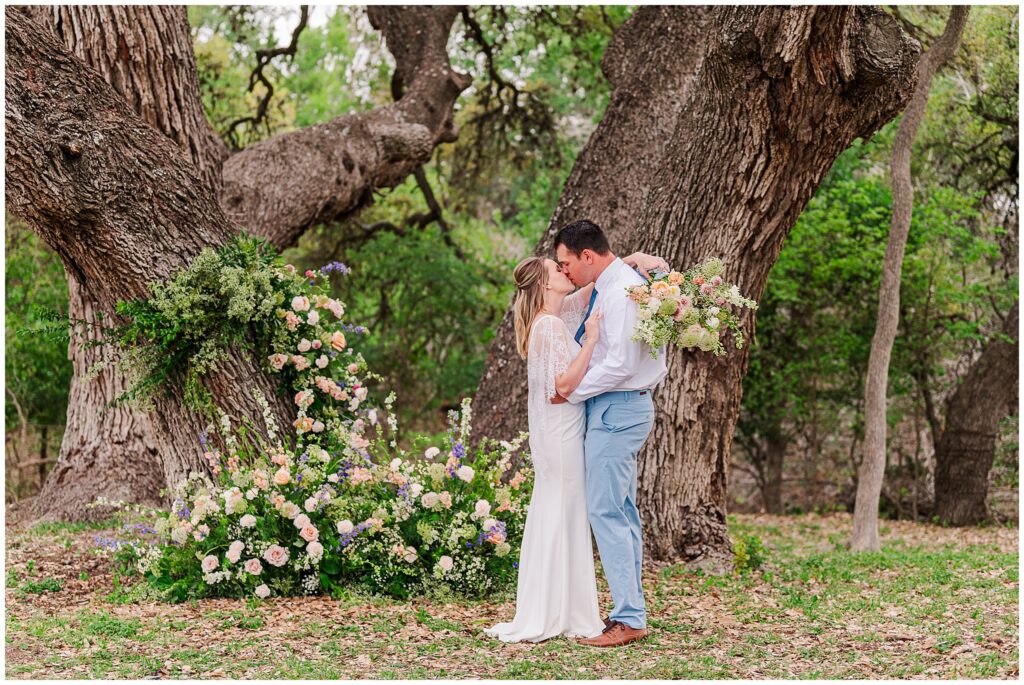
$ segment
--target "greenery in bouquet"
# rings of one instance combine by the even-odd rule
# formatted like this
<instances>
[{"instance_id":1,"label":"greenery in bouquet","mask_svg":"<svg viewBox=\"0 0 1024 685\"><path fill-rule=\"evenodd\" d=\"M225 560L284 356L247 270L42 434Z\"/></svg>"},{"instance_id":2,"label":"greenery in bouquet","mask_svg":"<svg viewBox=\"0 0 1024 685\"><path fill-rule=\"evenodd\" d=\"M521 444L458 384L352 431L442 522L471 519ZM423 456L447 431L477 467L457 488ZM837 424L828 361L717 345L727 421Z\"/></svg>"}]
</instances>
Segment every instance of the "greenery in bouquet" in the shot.
<instances>
[{"instance_id":1,"label":"greenery in bouquet","mask_svg":"<svg viewBox=\"0 0 1024 685\"><path fill-rule=\"evenodd\" d=\"M743 297L737 285L726 282L722 277L724 265L720 259L714 258L683 272L674 271L656 276L649 283L626 289L628 297L638 305L638 320L632 339L650 346L651 356L656 358L660 349L671 343L683 348L697 348L720 356L726 354L721 338L722 329L732 329L738 349L742 347L745 340L738 316L729 307L757 309L757 302Z\"/></svg>"}]
</instances>

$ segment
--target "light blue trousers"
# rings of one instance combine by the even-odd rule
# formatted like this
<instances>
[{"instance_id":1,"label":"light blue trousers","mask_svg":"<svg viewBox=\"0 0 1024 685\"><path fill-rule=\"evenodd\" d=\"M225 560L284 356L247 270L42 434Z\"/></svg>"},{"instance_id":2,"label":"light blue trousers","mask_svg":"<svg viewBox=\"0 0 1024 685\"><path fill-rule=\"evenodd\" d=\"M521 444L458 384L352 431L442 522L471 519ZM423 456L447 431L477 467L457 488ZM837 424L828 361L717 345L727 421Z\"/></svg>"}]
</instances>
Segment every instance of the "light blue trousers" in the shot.
<instances>
[{"instance_id":1,"label":"light blue trousers","mask_svg":"<svg viewBox=\"0 0 1024 685\"><path fill-rule=\"evenodd\" d=\"M586 400L585 464L588 516L598 546L602 564L615 606L609 617L637 629L646 628L646 611L641 581L643 548L642 529L637 504L637 456L653 427L654 407L650 391L617 391L602 394Z\"/></svg>"}]
</instances>

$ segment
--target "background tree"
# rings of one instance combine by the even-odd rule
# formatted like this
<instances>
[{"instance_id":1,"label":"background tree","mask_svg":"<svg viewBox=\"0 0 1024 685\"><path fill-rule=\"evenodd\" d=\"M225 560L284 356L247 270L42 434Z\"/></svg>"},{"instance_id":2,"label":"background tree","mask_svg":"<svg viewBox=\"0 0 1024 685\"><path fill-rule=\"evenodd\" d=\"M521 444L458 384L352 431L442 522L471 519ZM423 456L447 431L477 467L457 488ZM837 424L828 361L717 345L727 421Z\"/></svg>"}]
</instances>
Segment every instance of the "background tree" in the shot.
<instances>
[{"instance_id":1,"label":"background tree","mask_svg":"<svg viewBox=\"0 0 1024 685\"><path fill-rule=\"evenodd\" d=\"M865 387L865 432L864 455L858 473L858 485L851 545L855 551L874 551L879 549L878 528L878 506L886 460L886 413L889 361L899 319L899 282L913 203L910 168L910 155L916 131L923 117L933 76L940 66L956 52L968 13L967 7L957 6L951 10L949 21L942 36L925 55L917 68L918 78L913 97L902 119L894 142L892 164L893 194L893 214L880 291L878 321L872 344Z\"/></svg>"}]
</instances>

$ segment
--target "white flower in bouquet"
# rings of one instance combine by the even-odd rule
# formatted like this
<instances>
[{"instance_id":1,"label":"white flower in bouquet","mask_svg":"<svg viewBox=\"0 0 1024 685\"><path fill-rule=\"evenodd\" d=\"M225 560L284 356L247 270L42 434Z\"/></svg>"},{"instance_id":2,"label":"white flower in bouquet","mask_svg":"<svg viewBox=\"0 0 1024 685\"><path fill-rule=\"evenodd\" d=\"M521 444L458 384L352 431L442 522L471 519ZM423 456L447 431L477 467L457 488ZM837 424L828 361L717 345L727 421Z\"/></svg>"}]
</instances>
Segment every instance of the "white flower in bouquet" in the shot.
<instances>
[{"instance_id":1,"label":"white flower in bouquet","mask_svg":"<svg viewBox=\"0 0 1024 685\"><path fill-rule=\"evenodd\" d=\"M251 514L247 514L242 516L238 523L245 528L251 528L255 526L257 522L256 517Z\"/></svg>"},{"instance_id":2,"label":"white flower in bouquet","mask_svg":"<svg viewBox=\"0 0 1024 685\"><path fill-rule=\"evenodd\" d=\"M489 502L485 500L478 500L475 505L475 510L471 517L475 519L485 517L489 515L491 510L491 506Z\"/></svg>"},{"instance_id":3,"label":"white flower in bouquet","mask_svg":"<svg viewBox=\"0 0 1024 685\"><path fill-rule=\"evenodd\" d=\"M304 507L305 511L310 513L315 512L317 508L319 503L318 499L314 497L311 497L306 499L304 503Z\"/></svg>"},{"instance_id":4,"label":"white flower in bouquet","mask_svg":"<svg viewBox=\"0 0 1024 685\"><path fill-rule=\"evenodd\" d=\"M446 573L452 570L454 563L452 557L445 555L438 560L437 565L442 571Z\"/></svg>"},{"instance_id":5,"label":"white flower in bouquet","mask_svg":"<svg viewBox=\"0 0 1024 685\"><path fill-rule=\"evenodd\" d=\"M424 508L431 509L435 508L440 502L439 494L431 491L422 495L421 499L421 503Z\"/></svg>"},{"instance_id":6,"label":"white flower in bouquet","mask_svg":"<svg viewBox=\"0 0 1024 685\"><path fill-rule=\"evenodd\" d=\"M409 492L411 497L415 499L419 497L423 490L423 485L417 482L415 482L410 485Z\"/></svg>"},{"instance_id":7,"label":"white flower in bouquet","mask_svg":"<svg viewBox=\"0 0 1024 685\"><path fill-rule=\"evenodd\" d=\"M284 518L293 519L301 513L301 509L295 504L289 501L285 501L280 505L279 511Z\"/></svg>"},{"instance_id":8,"label":"white flower in bouquet","mask_svg":"<svg viewBox=\"0 0 1024 685\"><path fill-rule=\"evenodd\" d=\"M352 532L354 528L353 523L349 520L342 520L337 523L337 530L339 534L346 535Z\"/></svg>"},{"instance_id":9,"label":"white flower in bouquet","mask_svg":"<svg viewBox=\"0 0 1024 685\"><path fill-rule=\"evenodd\" d=\"M457 469L456 474L460 479L468 483L472 481L475 475L474 470L470 466L466 465L462 465Z\"/></svg>"},{"instance_id":10,"label":"white flower in bouquet","mask_svg":"<svg viewBox=\"0 0 1024 685\"><path fill-rule=\"evenodd\" d=\"M293 523L297 529L301 529L309 525L311 521L308 515L304 513L298 515L293 519Z\"/></svg>"},{"instance_id":11,"label":"white flower in bouquet","mask_svg":"<svg viewBox=\"0 0 1024 685\"><path fill-rule=\"evenodd\" d=\"M260 575L262 572L262 564L258 559L252 558L245 562L244 568L246 572L252 575Z\"/></svg>"},{"instance_id":12,"label":"white flower in bouquet","mask_svg":"<svg viewBox=\"0 0 1024 685\"><path fill-rule=\"evenodd\" d=\"M262 599L269 597L270 593L269 587L265 584L262 584L255 588L254 592L256 596Z\"/></svg>"},{"instance_id":13,"label":"white flower in bouquet","mask_svg":"<svg viewBox=\"0 0 1024 685\"><path fill-rule=\"evenodd\" d=\"M236 540L231 543L225 556L232 563L238 563L245 546L243 542Z\"/></svg>"},{"instance_id":14,"label":"white flower in bouquet","mask_svg":"<svg viewBox=\"0 0 1024 685\"><path fill-rule=\"evenodd\" d=\"M324 551L324 546L319 542L313 539L306 547L307 553L312 563L318 563L322 558Z\"/></svg>"},{"instance_id":15,"label":"white flower in bouquet","mask_svg":"<svg viewBox=\"0 0 1024 685\"><path fill-rule=\"evenodd\" d=\"M425 458L429 459L433 459L440 453L440 449L436 447L429 447L424 453Z\"/></svg>"}]
</instances>

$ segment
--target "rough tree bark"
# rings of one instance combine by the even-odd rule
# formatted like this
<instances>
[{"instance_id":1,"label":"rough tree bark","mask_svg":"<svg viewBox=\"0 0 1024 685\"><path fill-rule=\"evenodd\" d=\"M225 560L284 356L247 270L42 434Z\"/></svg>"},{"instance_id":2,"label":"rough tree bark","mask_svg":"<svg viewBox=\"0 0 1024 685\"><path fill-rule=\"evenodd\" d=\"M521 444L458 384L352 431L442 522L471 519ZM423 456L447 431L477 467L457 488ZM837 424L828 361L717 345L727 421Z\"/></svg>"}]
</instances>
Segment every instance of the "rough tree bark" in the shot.
<instances>
[{"instance_id":1,"label":"rough tree bark","mask_svg":"<svg viewBox=\"0 0 1024 685\"><path fill-rule=\"evenodd\" d=\"M103 77L142 119L186 151L207 188L219 193L222 165L228 150L209 125L202 108L193 47L185 8L164 6L38 6L25 8L27 14L52 32L57 41ZM65 431L58 460L32 504L30 513L37 518L80 519L103 513L82 507L99 496L153 505L160 504L165 481L159 446L148 414L125 404L107 406L127 389L123 375L113 365L102 368L93 380L86 380L87 371L112 356L106 347L89 347L72 338L67 351L73 366ZM102 323L97 314L112 314L68 271L68 316L91 325ZM84 329L84 340L96 340L96 331Z\"/></svg>"},{"instance_id":2,"label":"rough tree bark","mask_svg":"<svg viewBox=\"0 0 1024 685\"><path fill-rule=\"evenodd\" d=\"M447 35L458 8L371 8L371 23L382 31L397 60L396 79L408 87L399 103L279 137L240 152L222 169L226 149L203 117L187 18L184 7L29 8L28 14L43 21L63 45L101 74L149 124L188 151L206 186L220 191L222 170L225 181L220 204L231 203L235 217L246 220L246 228L282 247L293 243L309 225L359 210L371 201L373 188L395 184L428 158L434 145L457 135L450 117L456 96L469 84L468 78L451 70L445 50ZM96 350L84 350L73 344L71 354L77 371L71 394L68 428L60 462L37 505L35 514L53 518L81 518L86 511L80 506L98 494L150 502L165 476L178 473L178 467L161 474L152 468L159 460L155 445L163 446L147 416L123 406L103 413L103 406L123 391L125 383L110 370L103 371L100 382L84 383L78 375L94 363ZM75 283L71 288L71 315L88 320L98 310L110 312L110 302L101 303L88 289ZM111 474L134 473L119 484ZM183 449L194 451L194 433ZM103 440L103 435L119 436L114 444ZM264 186L273 175L281 183ZM69 269L69 283L76 273Z\"/></svg>"},{"instance_id":3,"label":"rough tree bark","mask_svg":"<svg viewBox=\"0 0 1024 685\"><path fill-rule=\"evenodd\" d=\"M880 547L878 527L878 508L886 462L887 405L888 371L892 348L899 321L899 294L901 269L910 226L913 200L910 165L911 148L917 129L923 118L932 80L939 67L955 54L967 19L968 7L957 6L952 9L944 31L919 62L917 85L898 128L894 142L892 159L893 207L890 232L884 262L880 291L877 323L872 342L865 385L865 433L863 458L859 467L851 546L854 551L877 551Z\"/></svg>"},{"instance_id":4,"label":"rough tree bark","mask_svg":"<svg viewBox=\"0 0 1024 685\"><path fill-rule=\"evenodd\" d=\"M993 463L999 421L1016 408L1019 389L1019 302L1015 302L1004 323L1001 336L995 337L987 343L979 359L973 364L947 403L946 426L936 447L935 496L935 513L942 522L958 526L974 525L988 518L987 498L989 473Z\"/></svg>"},{"instance_id":5,"label":"rough tree bark","mask_svg":"<svg viewBox=\"0 0 1024 685\"><path fill-rule=\"evenodd\" d=\"M603 185L590 181L618 202L621 188L646 187L651 191L622 213L626 227L616 244L659 254L678 267L691 265L711 256L720 256L728 264L726 277L757 300L786 234L838 154L856 137L870 135L900 110L911 94L918 49L883 12L869 7L715 8L710 23L699 32L705 39L682 103L676 103L670 136L644 136L660 158L641 175L609 165ZM735 350L729 342L729 356L717 359L701 353L669 351L669 377L657 394L658 418L639 463L640 497L648 550L656 558L681 558L714 572L731 563L731 550L725 524L726 467L749 349ZM487 374L497 367L497 357L511 357L493 349ZM613 124L618 113L610 109L598 130ZM635 35L627 45L640 49L647 36ZM507 396L521 381L508 379L502 390ZM753 334L753 315L743 315L747 331Z\"/></svg>"}]
</instances>

